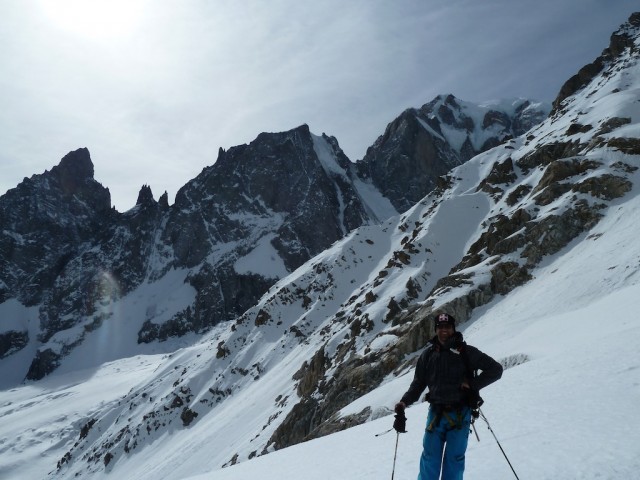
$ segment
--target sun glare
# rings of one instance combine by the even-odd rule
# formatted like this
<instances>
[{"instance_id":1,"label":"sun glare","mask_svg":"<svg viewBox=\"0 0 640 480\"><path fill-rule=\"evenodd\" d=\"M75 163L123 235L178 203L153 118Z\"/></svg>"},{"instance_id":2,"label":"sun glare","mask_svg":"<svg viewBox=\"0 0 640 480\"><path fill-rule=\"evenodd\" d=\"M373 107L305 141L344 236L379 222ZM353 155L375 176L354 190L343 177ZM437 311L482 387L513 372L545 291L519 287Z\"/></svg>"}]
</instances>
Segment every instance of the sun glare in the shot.
<instances>
[{"instance_id":1,"label":"sun glare","mask_svg":"<svg viewBox=\"0 0 640 480\"><path fill-rule=\"evenodd\" d=\"M58 28L70 33L97 40L114 40L131 34L142 16L143 4L142 0L41 0L40 3L45 14L51 23Z\"/></svg>"}]
</instances>

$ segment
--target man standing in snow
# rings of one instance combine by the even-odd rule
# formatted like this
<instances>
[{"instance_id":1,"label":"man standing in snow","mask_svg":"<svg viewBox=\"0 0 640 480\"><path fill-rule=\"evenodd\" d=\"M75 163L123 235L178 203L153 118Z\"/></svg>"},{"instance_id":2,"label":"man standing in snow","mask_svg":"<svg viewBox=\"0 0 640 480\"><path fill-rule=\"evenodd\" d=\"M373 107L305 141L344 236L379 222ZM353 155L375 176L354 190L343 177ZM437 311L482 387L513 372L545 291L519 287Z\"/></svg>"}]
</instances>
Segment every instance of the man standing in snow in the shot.
<instances>
[{"instance_id":1,"label":"man standing in snow","mask_svg":"<svg viewBox=\"0 0 640 480\"><path fill-rule=\"evenodd\" d=\"M455 318L446 313L439 313L434 316L435 335L421 355L416 366L414 378L409 388L395 408L399 417L404 419L404 409L418 399L423 391L428 387L426 398L430 403L426 429L423 441L423 450L420 461L420 474L417 480L438 480L442 470L442 480L455 480L462 479L465 465L465 455L470 431L471 413L472 408L479 406L479 390L499 379L502 374L502 366L492 358L464 342L461 333L455 330ZM397 422L394 426L399 431L404 431L404 427L398 428ZM482 371L478 376L474 375L477 370Z\"/></svg>"}]
</instances>

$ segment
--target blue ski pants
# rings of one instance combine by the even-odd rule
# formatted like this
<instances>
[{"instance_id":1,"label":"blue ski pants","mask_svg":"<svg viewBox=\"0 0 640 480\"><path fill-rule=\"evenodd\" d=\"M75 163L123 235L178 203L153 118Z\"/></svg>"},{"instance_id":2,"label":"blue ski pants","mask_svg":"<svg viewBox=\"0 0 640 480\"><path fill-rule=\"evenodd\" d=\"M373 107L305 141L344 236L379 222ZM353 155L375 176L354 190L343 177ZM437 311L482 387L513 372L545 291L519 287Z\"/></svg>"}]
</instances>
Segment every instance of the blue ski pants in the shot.
<instances>
[{"instance_id":1,"label":"blue ski pants","mask_svg":"<svg viewBox=\"0 0 640 480\"><path fill-rule=\"evenodd\" d=\"M470 430L471 412L469 408L465 407L459 410L445 411L439 414L434 407L430 406L427 422L427 427L423 440L423 450L420 461L420 473L417 480L440 480L440 475L442 471L442 480L462 480L465 466L465 455Z\"/></svg>"}]
</instances>

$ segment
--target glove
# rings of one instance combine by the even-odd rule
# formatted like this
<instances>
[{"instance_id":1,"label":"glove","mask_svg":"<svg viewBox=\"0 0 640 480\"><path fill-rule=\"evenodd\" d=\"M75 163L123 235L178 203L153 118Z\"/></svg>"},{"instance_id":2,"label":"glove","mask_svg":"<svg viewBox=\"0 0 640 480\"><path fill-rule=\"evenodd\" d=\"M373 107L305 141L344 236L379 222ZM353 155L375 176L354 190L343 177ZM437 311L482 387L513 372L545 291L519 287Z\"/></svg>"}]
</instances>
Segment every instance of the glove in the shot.
<instances>
[{"instance_id":1,"label":"glove","mask_svg":"<svg viewBox=\"0 0 640 480\"><path fill-rule=\"evenodd\" d=\"M406 433L406 417L404 411L405 408L403 403L398 403L395 407L395 411L396 413L394 417L395 419L393 424L393 428L399 433Z\"/></svg>"},{"instance_id":2,"label":"glove","mask_svg":"<svg viewBox=\"0 0 640 480\"><path fill-rule=\"evenodd\" d=\"M398 413L394 416L395 418L393 425L393 428L399 433L406 433L406 418L404 414L405 413Z\"/></svg>"}]
</instances>

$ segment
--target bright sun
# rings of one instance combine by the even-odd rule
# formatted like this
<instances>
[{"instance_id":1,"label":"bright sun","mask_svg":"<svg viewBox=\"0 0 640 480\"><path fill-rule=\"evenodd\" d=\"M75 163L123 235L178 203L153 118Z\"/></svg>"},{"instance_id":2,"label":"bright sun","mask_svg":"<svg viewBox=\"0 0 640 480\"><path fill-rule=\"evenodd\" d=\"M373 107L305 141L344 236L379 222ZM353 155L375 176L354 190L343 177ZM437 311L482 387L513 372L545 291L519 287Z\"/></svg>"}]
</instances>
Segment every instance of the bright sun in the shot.
<instances>
[{"instance_id":1,"label":"bright sun","mask_svg":"<svg viewBox=\"0 0 640 480\"><path fill-rule=\"evenodd\" d=\"M142 15L143 1L139 0L40 0L40 4L49 20L58 28L70 33L97 40L111 40L126 36L133 32Z\"/></svg>"}]
</instances>

